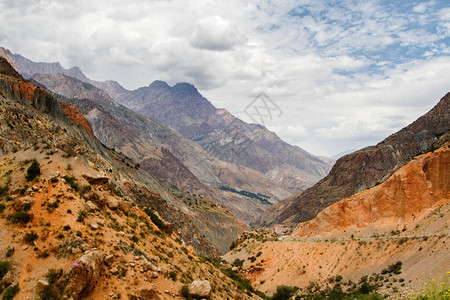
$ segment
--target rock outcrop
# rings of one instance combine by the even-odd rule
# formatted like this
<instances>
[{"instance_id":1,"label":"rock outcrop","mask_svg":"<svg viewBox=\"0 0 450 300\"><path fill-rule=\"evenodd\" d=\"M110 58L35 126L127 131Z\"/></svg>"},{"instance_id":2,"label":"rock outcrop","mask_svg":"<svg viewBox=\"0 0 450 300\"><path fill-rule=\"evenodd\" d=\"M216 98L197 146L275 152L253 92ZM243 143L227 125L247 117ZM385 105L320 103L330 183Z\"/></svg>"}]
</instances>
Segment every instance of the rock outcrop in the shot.
<instances>
[{"instance_id":1,"label":"rock outcrop","mask_svg":"<svg viewBox=\"0 0 450 300\"><path fill-rule=\"evenodd\" d=\"M97 251L89 251L78 260L68 269L57 283L58 288L62 291L62 294L67 296L68 298L73 297L73 299L81 299L82 297L87 295L94 289L97 282L102 275L103 261L103 255Z\"/></svg>"}]
</instances>

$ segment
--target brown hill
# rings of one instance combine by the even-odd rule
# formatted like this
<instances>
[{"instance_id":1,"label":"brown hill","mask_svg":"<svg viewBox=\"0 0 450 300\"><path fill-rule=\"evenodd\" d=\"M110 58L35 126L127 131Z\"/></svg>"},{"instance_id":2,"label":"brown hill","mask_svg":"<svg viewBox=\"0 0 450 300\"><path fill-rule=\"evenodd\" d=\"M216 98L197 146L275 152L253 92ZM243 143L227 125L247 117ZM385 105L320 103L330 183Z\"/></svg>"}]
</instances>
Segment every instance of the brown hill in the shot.
<instances>
[{"instance_id":1,"label":"brown hill","mask_svg":"<svg viewBox=\"0 0 450 300\"><path fill-rule=\"evenodd\" d=\"M331 205L323 210L312 220L298 225L290 236L296 238L327 237L325 238L360 236L385 235L402 230L415 229L417 233L426 229L417 225L425 223L421 220L438 207L447 204L450 200L450 142L432 153L420 155L394 173L387 181L370 189L344 199ZM443 218L443 222L449 221Z\"/></svg>"},{"instance_id":2,"label":"brown hill","mask_svg":"<svg viewBox=\"0 0 450 300\"><path fill-rule=\"evenodd\" d=\"M450 214L450 142L438 149L419 156L398 170L384 183L333 204L325 209L314 219L298 225L291 236L277 237L264 232L246 234L237 242L238 246L224 258L232 263L236 258L244 260L243 267L239 272L251 280L259 290L273 293L279 285L297 286L303 289L297 294L324 295L335 289L334 293L353 289L353 283L359 282L365 275L369 286L382 295L387 295L395 299L410 299L435 280L439 283L438 290L442 290L442 284L448 284L450 261L450 254L448 247L450 230L449 226ZM337 288L335 279L338 274L343 277ZM394 271L396 263L399 269Z\"/></svg>"},{"instance_id":3,"label":"brown hill","mask_svg":"<svg viewBox=\"0 0 450 300\"><path fill-rule=\"evenodd\" d=\"M449 140L450 116L450 93L443 97L433 109L408 126L387 138L375 146L368 147L340 158L327 176L305 192L293 196L271 207L263 213L256 223L257 226L269 226L279 223L284 223L291 227L313 218L324 208L346 197L372 187L386 180L390 175L417 155L422 153L437 145L441 145Z\"/></svg>"}]
</instances>

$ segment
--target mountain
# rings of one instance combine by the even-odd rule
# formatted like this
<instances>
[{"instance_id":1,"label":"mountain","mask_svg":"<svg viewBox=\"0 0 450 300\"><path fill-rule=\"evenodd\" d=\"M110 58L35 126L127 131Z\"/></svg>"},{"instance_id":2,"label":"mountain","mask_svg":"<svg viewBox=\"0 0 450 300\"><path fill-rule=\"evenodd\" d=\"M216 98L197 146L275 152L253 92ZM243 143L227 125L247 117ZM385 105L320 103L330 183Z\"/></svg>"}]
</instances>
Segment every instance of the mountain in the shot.
<instances>
[{"instance_id":1,"label":"mountain","mask_svg":"<svg viewBox=\"0 0 450 300\"><path fill-rule=\"evenodd\" d=\"M0 233L1 268L0 273L2 299L178 299L182 297L260 299L255 295L244 293L233 280L195 252L192 245L205 255L218 252L199 231L197 226L207 226L209 231L215 232L214 226L220 224L222 239L237 229L238 222L227 212L206 199L190 195L163 184L148 173L121 161L126 157L103 146L93 135L77 109L56 101L49 93L22 78L4 58L0 57ZM188 203L195 201L204 206L205 214L191 209ZM153 208L173 214L173 222L169 223ZM208 218L208 214L216 216L213 224Z\"/></svg>"},{"instance_id":2,"label":"mountain","mask_svg":"<svg viewBox=\"0 0 450 300\"><path fill-rule=\"evenodd\" d=\"M213 202L209 198L185 192L166 182L160 180L142 168L138 166L126 156L109 149L97 140L90 132L87 120L82 121L84 117L78 109L60 103L44 90L25 80L9 65L5 59L1 58L0 70L2 74L0 80L0 94L2 98L0 125L1 130L0 153L4 154L32 147L37 143L46 143L52 148L57 148L64 152L66 156L73 157L71 165L77 164L77 160L83 160L108 175L110 179L110 184L115 186L114 190L126 197L131 201L154 209L166 220L172 224L173 228L187 245L191 245L202 255L215 256L226 251L230 245L246 227L244 223L236 219L229 211ZM78 116L73 121L68 116Z\"/></svg>"},{"instance_id":3,"label":"mountain","mask_svg":"<svg viewBox=\"0 0 450 300\"><path fill-rule=\"evenodd\" d=\"M93 85L103 90L116 101L137 112L158 120L180 132L185 137L199 144L212 156L235 164L242 165L262 173L270 180L291 193L302 191L324 177L329 171L334 161L329 159L316 157L296 146L292 146L282 141L279 137L262 126L254 124L248 124L236 118L224 109L217 109L190 84L186 83L179 83L172 87L162 81L156 81L148 86L132 91L128 91L114 81L107 81L103 82L90 80L76 67L65 69L58 63L36 63L15 53L13 57L21 74L26 78L30 78L35 74L63 74Z\"/></svg>"},{"instance_id":4,"label":"mountain","mask_svg":"<svg viewBox=\"0 0 450 300\"><path fill-rule=\"evenodd\" d=\"M296 297L310 299L382 299L387 296L397 299L414 299L439 298L448 290L450 253L448 247L450 230L448 226L450 218L450 183L448 175L450 171L450 142L448 142L412 159L396 171L383 183L334 203L323 210L312 220L299 224L290 236L279 237L266 231L247 232L234 244L235 248L223 257L231 264L239 259L241 267L236 270L240 275L249 280L259 291L272 294L279 290L280 285L301 287L293 292Z\"/></svg>"},{"instance_id":5,"label":"mountain","mask_svg":"<svg viewBox=\"0 0 450 300\"><path fill-rule=\"evenodd\" d=\"M434 108L411 124L398 132L390 136L375 146L365 148L340 158L327 176L312 187L302 193L290 197L266 210L256 222L256 226L270 226L281 222L291 228L299 223L312 219L324 208L344 198L372 187L384 181L394 172L418 155L449 140L450 116L449 104L450 98L450 93L442 98Z\"/></svg>"},{"instance_id":6,"label":"mountain","mask_svg":"<svg viewBox=\"0 0 450 300\"><path fill-rule=\"evenodd\" d=\"M61 74L36 74L31 78L53 92L65 96L58 98L63 102L69 103L80 109L92 125L96 137L107 146L125 154L153 174L173 184L181 189L206 196L230 210L234 215L248 223L254 221L267 206L267 200L260 197L247 197L239 194L221 190L225 187L232 187L269 196L271 201L277 201L279 197L290 193L278 187L261 173L242 166L238 166L216 159L195 143L183 137L172 129L157 121L143 116L115 102L103 91L92 85ZM205 183L212 183L212 186Z\"/></svg>"},{"instance_id":7,"label":"mountain","mask_svg":"<svg viewBox=\"0 0 450 300\"><path fill-rule=\"evenodd\" d=\"M120 95L115 100L133 110L160 121L175 129L187 138L197 143L205 149L209 154L232 163L245 166L261 172L276 183L294 193L309 187L327 174L331 167L330 163L312 155L298 147L292 146L282 141L278 136L261 125L245 123L232 115L224 109L217 109L205 98L198 91L193 85L186 83L179 83L171 87L166 83L161 81L156 81L148 86Z\"/></svg>"}]
</instances>

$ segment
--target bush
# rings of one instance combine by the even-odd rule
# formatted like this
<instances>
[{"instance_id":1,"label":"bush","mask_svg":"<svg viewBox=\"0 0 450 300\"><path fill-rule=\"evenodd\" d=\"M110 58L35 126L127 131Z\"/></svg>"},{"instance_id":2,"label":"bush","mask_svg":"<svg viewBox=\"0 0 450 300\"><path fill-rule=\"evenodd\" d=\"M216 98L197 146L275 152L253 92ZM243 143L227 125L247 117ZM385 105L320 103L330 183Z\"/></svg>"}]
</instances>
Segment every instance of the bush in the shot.
<instances>
[{"instance_id":1,"label":"bush","mask_svg":"<svg viewBox=\"0 0 450 300\"><path fill-rule=\"evenodd\" d=\"M15 249L13 246L12 248L8 246L6 253L6 256L7 258L12 256L14 254L15 250Z\"/></svg>"},{"instance_id":2,"label":"bush","mask_svg":"<svg viewBox=\"0 0 450 300\"><path fill-rule=\"evenodd\" d=\"M41 174L40 167L39 163L35 160L33 160L30 166L27 170L27 175L26 173L25 177L27 181L31 181Z\"/></svg>"},{"instance_id":3,"label":"bush","mask_svg":"<svg viewBox=\"0 0 450 300\"><path fill-rule=\"evenodd\" d=\"M83 222L88 213L86 210L79 210L78 212L78 216L76 221L79 222Z\"/></svg>"},{"instance_id":4,"label":"bush","mask_svg":"<svg viewBox=\"0 0 450 300\"><path fill-rule=\"evenodd\" d=\"M78 191L79 191L79 186L76 179L73 175L71 176L65 175L64 177L63 175L63 180L64 178L66 182L70 185L73 190Z\"/></svg>"},{"instance_id":5,"label":"bush","mask_svg":"<svg viewBox=\"0 0 450 300\"><path fill-rule=\"evenodd\" d=\"M189 290L188 285L183 285L180 291L181 296L188 300L192 299L192 298L189 293Z\"/></svg>"},{"instance_id":6,"label":"bush","mask_svg":"<svg viewBox=\"0 0 450 300\"><path fill-rule=\"evenodd\" d=\"M8 221L14 224L21 223L21 224L25 224L31 221L31 216L29 213L22 211L20 212L15 212L11 214L8 215L7 218Z\"/></svg>"},{"instance_id":7,"label":"bush","mask_svg":"<svg viewBox=\"0 0 450 300\"><path fill-rule=\"evenodd\" d=\"M44 287L39 293L39 295L41 299L52 300L60 300L61 298L60 292L55 284L60 277L62 276L63 270L61 269L55 269L51 268L53 269L49 269L45 276L47 278L49 285Z\"/></svg>"},{"instance_id":8,"label":"bush","mask_svg":"<svg viewBox=\"0 0 450 300\"><path fill-rule=\"evenodd\" d=\"M25 233L24 238L23 237L24 242L29 244L33 244L33 243L38 237L38 235L33 231L29 232L31 233Z\"/></svg>"},{"instance_id":9,"label":"bush","mask_svg":"<svg viewBox=\"0 0 450 300\"><path fill-rule=\"evenodd\" d=\"M8 287L3 294L2 299L7 300L12 300L19 291L19 284L17 283L16 285Z\"/></svg>"},{"instance_id":10,"label":"bush","mask_svg":"<svg viewBox=\"0 0 450 300\"><path fill-rule=\"evenodd\" d=\"M276 292L270 299L273 300L287 300L291 298L298 289L298 287L293 287L282 285L280 286L278 286Z\"/></svg>"},{"instance_id":11,"label":"bush","mask_svg":"<svg viewBox=\"0 0 450 300\"><path fill-rule=\"evenodd\" d=\"M10 270L11 266L11 262L9 261L0 261L0 278L3 278L6 273Z\"/></svg>"},{"instance_id":12,"label":"bush","mask_svg":"<svg viewBox=\"0 0 450 300\"><path fill-rule=\"evenodd\" d=\"M149 216L151 220L159 229L163 230L167 229L167 225L153 212L153 210L147 207L144 210L145 213Z\"/></svg>"},{"instance_id":13,"label":"bush","mask_svg":"<svg viewBox=\"0 0 450 300\"><path fill-rule=\"evenodd\" d=\"M343 277L342 275L336 275L335 280L337 282L338 282L342 281Z\"/></svg>"},{"instance_id":14,"label":"bush","mask_svg":"<svg viewBox=\"0 0 450 300\"><path fill-rule=\"evenodd\" d=\"M60 269L53 268L48 270L45 276L47 279L49 284L51 285L55 283L62 275L63 271L64 270Z\"/></svg>"},{"instance_id":15,"label":"bush","mask_svg":"<svg viewBox=\"0 0 450 300\"><path fill-rule=\"evenodd\" d=\"M239 267L243 266L244 260L239 260L241 259L236 258L232 264L233 267Z\"/></svg>"},{"instance_id":16,"label":"bush","mask_svg":"<svg viewBox=\"0 0 450 300\"><path fill-rule=\"evenodd\" d=\"M0 203L0 213L2 213L6 207L4 203Z\"/></svg>"},{"instance_id":17,"label":"bush","mask_svg":"<svg viewBox=\"0 0 450 300\"><path fill-rule=\"evenodd\" d=\"M174 281L178 280L177 279L177 275L175 271L171 271L169 274L169 277Z\"/></svg>"}]
</instances>

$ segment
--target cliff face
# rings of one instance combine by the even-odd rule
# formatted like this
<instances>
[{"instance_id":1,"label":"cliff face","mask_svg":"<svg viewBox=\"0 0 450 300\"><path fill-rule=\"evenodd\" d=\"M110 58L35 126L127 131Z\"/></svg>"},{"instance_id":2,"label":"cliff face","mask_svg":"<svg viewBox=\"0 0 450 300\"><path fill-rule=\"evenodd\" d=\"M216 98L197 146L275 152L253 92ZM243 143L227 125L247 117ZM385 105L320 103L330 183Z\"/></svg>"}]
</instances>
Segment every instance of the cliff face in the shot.
<instances>
[{"instance_id":1,"label":"cliff face","mask_svg":"<svg viewBox=\"0 0 450 300\"><path fill-rule=\"evenodd\" d=\"M296 238L304 237L331 236L337 235L342 236L360 235L369 236L373 234L383 235L404 228L415 228L416 224L435 206L445 204L450 201L450 142L436 151L418 156L397 171L385 182L370 189L354 195L331 205L320 212L315 219L299 224L291 235Z\"/></svg>"},{"instance_id":2,"label":"cliff face","mask_svg":"<svg viewBox=\"0 0 450 300\"><path fill-rule=\"evenodd\" d=\"M94 135L93 131L90 124L79 110L73 106L64 103L60 103L63 109L65 114L78 125L83 127L84 128L93 135Z\"/></svg>"},{"instance_id":3,"label":"cliff face","mask_svg":"<svg viewBox=\"0 0 450 300\"><path fill-rule=\"evenodd\" d=\"M324 208L344 198L374 186L386 180L390 175L417 155L436 145L441 145L450 139L448 133L450 126L450 94L446 94L432 110L405 128L387 138L375 146L368 147L340 158L327 176L305 192L293 196L273 206L263 213L257 222L257 226L268 226L279 223L284 223L290 226L295 226L299 223L312 219Z\"/></svg>"}]
</instances>

